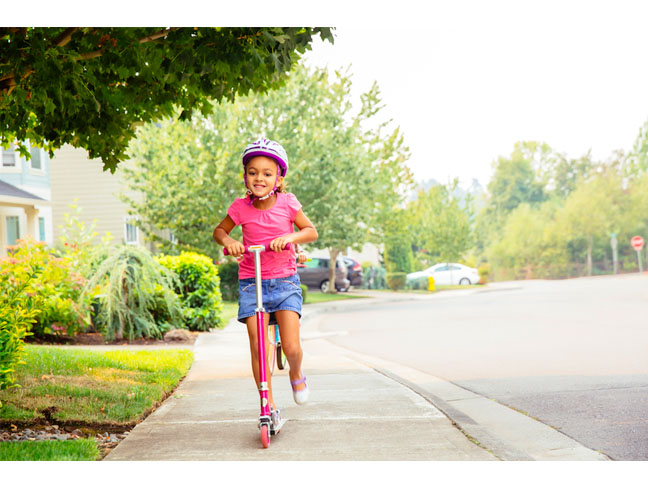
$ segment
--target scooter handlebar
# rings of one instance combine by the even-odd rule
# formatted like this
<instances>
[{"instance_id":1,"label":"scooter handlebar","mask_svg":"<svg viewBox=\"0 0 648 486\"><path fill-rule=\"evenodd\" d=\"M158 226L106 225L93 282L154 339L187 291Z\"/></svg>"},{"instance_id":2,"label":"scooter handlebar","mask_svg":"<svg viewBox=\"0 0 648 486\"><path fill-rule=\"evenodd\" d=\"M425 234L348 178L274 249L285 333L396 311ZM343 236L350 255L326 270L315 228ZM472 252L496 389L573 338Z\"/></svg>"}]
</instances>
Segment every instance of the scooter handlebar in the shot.
<instances>
[{"instance_id":1,"label":"scooter handlebar","mask_svg":"<svg viewBox=\"0 0 648 486\"><path fill-rule=\"evenodd\" d=\"M251 253L253 252L249 249L255 246L262 246L260 245L252 245L246 248L244 253ZM264 245L264 251L272 251L269 244ZM288 243L287 243L284 248L284 251L290 249L292 244ZM229 253L226 248L223 248L223 254L228 257Z\"/></svg>"}]
</instances>

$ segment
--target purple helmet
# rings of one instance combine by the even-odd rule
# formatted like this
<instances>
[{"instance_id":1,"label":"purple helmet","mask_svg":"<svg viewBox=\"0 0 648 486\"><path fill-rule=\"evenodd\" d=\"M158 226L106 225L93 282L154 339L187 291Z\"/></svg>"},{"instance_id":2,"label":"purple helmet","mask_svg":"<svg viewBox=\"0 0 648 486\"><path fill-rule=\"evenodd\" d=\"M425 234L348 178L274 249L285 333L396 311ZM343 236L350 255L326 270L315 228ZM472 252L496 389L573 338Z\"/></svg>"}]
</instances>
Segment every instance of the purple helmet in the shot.
<instances>
[{"instance_id":1,"label":"purple helmet","mask_svg":"<svg viewBox=\"0 0 648 486\"><path fill-rule=\"evenodd\" d=\"M256 156L265 156L274 159L277 163L280 169L280 175L285 178L288 168L288 160L287 155L283 147L279 143L263 138L248 145L243 152L242 159L243 166L245 166L250 159Z\"/></svg>"}]
</instances>

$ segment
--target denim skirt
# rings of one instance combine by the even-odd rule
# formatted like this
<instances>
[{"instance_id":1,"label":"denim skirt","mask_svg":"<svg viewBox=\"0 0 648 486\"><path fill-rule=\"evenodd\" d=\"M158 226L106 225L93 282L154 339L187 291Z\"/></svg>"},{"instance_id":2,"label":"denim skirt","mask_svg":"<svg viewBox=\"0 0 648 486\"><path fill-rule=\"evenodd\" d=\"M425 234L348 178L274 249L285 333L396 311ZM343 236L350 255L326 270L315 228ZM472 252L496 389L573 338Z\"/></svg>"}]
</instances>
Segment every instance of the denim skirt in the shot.
<instances>
[{"instance_id":1,"label":"denim skirt","mask_svg":"<svg viewBox=\"0 0 648 486\"><path fill-rule=\"evenodd\" d=\"M294 311L301 317L302 309L302 291L300 287L300 279L298 273L291 276L272 279L266 279L262 280L262 293L263 305L265 312L271 314L277 311L285 310ZM254 315L257 307L256 296L256 284L254 278L248 278L239 280L239 299L238 320L244 324L247 318Z\"/></svg>"}]
</instances>

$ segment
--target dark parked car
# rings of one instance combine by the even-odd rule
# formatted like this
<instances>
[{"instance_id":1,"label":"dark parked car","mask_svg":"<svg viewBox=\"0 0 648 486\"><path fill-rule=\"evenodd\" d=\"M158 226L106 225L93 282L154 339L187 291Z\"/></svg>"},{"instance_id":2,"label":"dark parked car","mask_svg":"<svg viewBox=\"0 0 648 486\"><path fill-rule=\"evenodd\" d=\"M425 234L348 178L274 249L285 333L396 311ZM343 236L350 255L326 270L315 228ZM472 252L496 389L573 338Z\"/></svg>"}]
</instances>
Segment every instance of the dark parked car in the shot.
<instances>
[{"instance_id":1,"label":"dark parked car","mask_svg":"<svg viewBox=\"0 0 648 486\"><path fill-rule=\"evenodd\" d=\"M297 265L301 283L311 288L317 288L324 292L329 291L329 266L330 258L314 257L305 263ZM336 266L336 289L339 291L346 291L350 286L350 282L347 277L348 272L347 267L342 258L339 258Z\"/></svg>"},{"instance_id":2,"label":"dark parked car","mask_svg":"<svg viewBox=\"0 0 648 486\"><path fill-rule=\"evenodd\" d=\"M348 272L347 278L349 279L351 285L357 288L362 287L363 283L363 272L362 267L355 259L345 256L342 258L347 266Z\"/></svg>"}]
</instances>

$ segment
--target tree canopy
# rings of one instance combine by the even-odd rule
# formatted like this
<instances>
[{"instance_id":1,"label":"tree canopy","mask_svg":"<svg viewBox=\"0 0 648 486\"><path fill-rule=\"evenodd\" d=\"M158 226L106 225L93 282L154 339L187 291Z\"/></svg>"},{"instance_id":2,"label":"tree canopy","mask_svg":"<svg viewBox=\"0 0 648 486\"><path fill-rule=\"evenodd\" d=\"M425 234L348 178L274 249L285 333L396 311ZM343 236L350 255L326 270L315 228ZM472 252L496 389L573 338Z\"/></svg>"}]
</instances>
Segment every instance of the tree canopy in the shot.
<instances>
[{"instance_id":1,"label":"tree canopy","mask_svg":"<svg viewBox=\"0 0 648 486\"><path fill-rule=\"evenodd\" d=\"M369 241L380 242L383 233L381 229L403 197L402 185L410 183L411 175L404 163L409 155L399 130L386 127L390 120L380 120L381 106L377 85L363 95L359 106L354 110L350 95L351 78L343 73L330 74L325 70L299 68L292 71L285 86L264 95L253 93L232 103L220 103L208 117L196 117L188 123L164 122L158 127L151 125L142 128L132 148L134 162L127 172L130 188L144 195L142 202L128 201L144 222L154 228L171 230L175 238L176 249L192 248L218 258L219 250L211 239L212 229L225 216L227 208L234 198L244 196L240 155L246 143L262 136L279 141L287 150L290 166L287 176L288 190L296 195L318 230L317 248L330 248L332 258L348 247L358 247ZM157 238L166 252L172 250L171 244ZM156 240L155 233L149 230L148 235Z\"/></svg>"},{"instance_id":2,"label":"tree canopy","mask_svg":"<svg viewBox=\"0 0 648 486\"><path fill-rule=\"evenodd\" d=\"M331 29L298 27L282 28L50 28L0 28L0 142L4 146L15 143L23 156L30 158L26 141L46 149L53 155L54 150L67 143L87 150L91 158L102 158L105 169L114 172L119 162L126 159L126 151L138 125L179 115L180 120L190 119L195 110L207 115L213 108L212 101L231 100L250 91L265 92L282 84L288 71L310 45L314 36L333 42Z\"/></svg>"}]
</instances>

